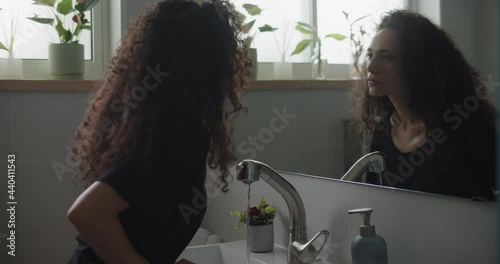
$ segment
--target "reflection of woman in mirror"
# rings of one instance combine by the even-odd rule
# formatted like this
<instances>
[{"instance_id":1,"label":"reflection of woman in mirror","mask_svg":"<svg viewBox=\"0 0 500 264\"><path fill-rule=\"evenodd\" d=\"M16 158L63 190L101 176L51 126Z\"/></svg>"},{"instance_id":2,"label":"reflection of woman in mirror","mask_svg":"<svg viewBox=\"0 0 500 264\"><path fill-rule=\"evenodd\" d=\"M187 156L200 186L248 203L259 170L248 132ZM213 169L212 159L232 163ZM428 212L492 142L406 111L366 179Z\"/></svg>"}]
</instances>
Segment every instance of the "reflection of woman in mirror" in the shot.
<instances>
[{"instance_id":1,"label":"reflection of woman in mirror","mask_svg":"<svg viewBox=\"0 0 500 264\"><path fill-rule=\"evenodd\" d=\"M489 91L478 71L469 64L453 42L447 33L419 14L404 10L395 10L384 16L368 49L366 70L362 79L353 90L352 94L355 110L360 112L363 132L372 135L370 151L379 150L387 156L387 169L381 176L368 173L366 181L401 188L469 198L476 197L494 200L495 142L495 109L489 101Z\"/></svg>"},{"instance_id":2,"label":"reflection of woman in mirror","mask_svg":"<svg viewBox=\"0 0 500 264\"><path fill-rule=\"evenodd\" d=\"M92 99L83 121L77 132L73 152L79 172L78 178L87 188L75 201L68 212L69 219L79 232L78 245L69 263L174 263L198 230L206 211L207 201L205 186L206 165L220 170L219 185L226 192L229 176L228 167L235 160L231 148L230 115L245 109L240 102L240 94L247 84L246 69L250 61L246 53L247 47L241 38L241 23L231 3L222 0L210 1L163 0L154 2L130 27L112 61L102 86L92 91Z\"/></svg>"}]
</instances>

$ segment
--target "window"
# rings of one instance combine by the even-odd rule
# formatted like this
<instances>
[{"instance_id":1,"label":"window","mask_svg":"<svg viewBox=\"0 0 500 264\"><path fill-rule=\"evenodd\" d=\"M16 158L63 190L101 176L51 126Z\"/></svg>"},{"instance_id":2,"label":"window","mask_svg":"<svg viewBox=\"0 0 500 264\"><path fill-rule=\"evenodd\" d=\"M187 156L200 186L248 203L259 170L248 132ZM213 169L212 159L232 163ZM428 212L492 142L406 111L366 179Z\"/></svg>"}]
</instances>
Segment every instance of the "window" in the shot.
<instances>
[{"instance_id":1,"label":"window","mask_svg":"<svg viewBox=\"0 0 500 264\"><path fill-rule=\"evenodd\" d=\"M253 0L249 1L239 0L232 0L242 13L246 14L241 6L245 3L251 3L257 5L264 10L257 18L255 27L267 24L279 29L272 33L264 33L258 34L252 46L258 49L258 62L280 62L280 53L286 50L285 61L290 62L299 62L310 63L311 49L307 49L298 55L290 56L297 44L308 36L295 30L296 22L304 22L317 27L319 36L323 37L327 34L339 33L349 37L349 24L341 11L349 12L349 18L351 22L360 17L367 15L369 16L355 23L352 31L356 33L360 25L369 31L373 30L381 14L385 11L392 9L405 7L408 0L351 0L347 1L341 0L314 0L310 1L298 0ZM339 41L331 38L322 38L322 53L330 64L348 64L352 62L352 58L350 54L350 39ZM247 22L255 18L247 17Z\"/></svg>"},{"instance_id":2,"label":"window","mask_svg":"<svg viewBox=\"0 0 500 264\"><path fill-rule=\"evenodd\" d=\"M360 27L367 31L369 34L373 32L380 19L381 15L387 10L405 8L405 0L394 0L390 1L384 0L353 0L345 1L317 0L317 26L320 37L333 33L340 33L348 38L340 42L331 38L322 40L323 52L329 63L342 64L348 64L352 63L351 49L349 38L350 32L348 26L358 18L364 17L353 24L352 30L353 34L358 34ZM371 38L369 35L364 35L363 41L366 46ZM348 13L348 19L346 19L342 11Z\"/></svg>"},{"instance_id":3,"label":"window","mask_svg":"<svg viewBox=\"0 0 500 264\"><path fill-rule=\"evenodd\" d=\"M0 24L1 28L0 41L7 46L12 49L15 58L24 59L48 59L48 43L59 43L59 38L54 28L49 25L42 25L26 18L35 16L51 18L52 16L48 7L33 5L31 0L0 0L0 8L4 9L0 11ZM92 38L90 30L83 30L80 36L80 43L84 44L85 50L85 59L90 61L93 57L92 50ZM8 58L8 53L4 51L0 51L0 58ZM67 25L72 25L71 17L67 16L65 23ZM91 13L87 12L85 17L92 17ZM13 35L13 42L11 37Z\"/></svg>"}]
</instances>

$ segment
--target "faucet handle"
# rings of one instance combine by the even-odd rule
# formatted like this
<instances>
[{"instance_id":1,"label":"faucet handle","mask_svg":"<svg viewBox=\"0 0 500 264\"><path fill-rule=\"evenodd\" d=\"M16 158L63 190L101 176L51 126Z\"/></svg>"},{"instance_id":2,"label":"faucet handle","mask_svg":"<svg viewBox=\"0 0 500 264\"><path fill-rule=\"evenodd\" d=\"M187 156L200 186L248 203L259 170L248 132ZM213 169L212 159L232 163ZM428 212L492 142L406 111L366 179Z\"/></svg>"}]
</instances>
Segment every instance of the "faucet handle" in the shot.
<instances>
[{"instance_id":1,"label":"faucet handle","mask_svg":"<svg viewBox=\"0 0 500 264\"><path fill-rule=\"evenodd\" d=\"M327 242L330 234L328 230L323 230L318 232L315 236L306 243L305 244L295 241L292 244L292 250L293 254L299 258L302 263L310 263L315 260ZM323 242L320 240L320 236L324 236ZM315 246L319 243L319 247Z\"/></svg>"}]
</instances>

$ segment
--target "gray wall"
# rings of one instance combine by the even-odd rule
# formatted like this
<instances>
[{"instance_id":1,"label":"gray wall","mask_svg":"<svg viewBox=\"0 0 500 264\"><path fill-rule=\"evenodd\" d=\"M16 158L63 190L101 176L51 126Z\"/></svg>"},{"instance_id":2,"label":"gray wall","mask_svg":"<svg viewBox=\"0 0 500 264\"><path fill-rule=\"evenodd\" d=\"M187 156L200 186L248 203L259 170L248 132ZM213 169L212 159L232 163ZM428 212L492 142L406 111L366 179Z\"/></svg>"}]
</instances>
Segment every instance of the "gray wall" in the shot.
<instances>
[{"instance_id":1,"label":"gray wall","mask_svg":"<svg viewBox=\"0 0 500 264\"><path fill-rule=\"evenodd\" d=\"M256 159L268 164L278 170L340 178L344 170L343 166L344 158L343 148L344 140L343 119L348 117L348 104L347 89L308 89L306 90L284 90L252 91L244 97L244 102L249 108L249 112L235 120L234 127L234 137L236 154L239 160L247 158Z\"/></svg>"},{"instance_id":2,"label":"gray wall","mask_svg":"<svg viewBox=\"0 0 500 264\"><path fill-rule=\"evenodd\" d=\"M0 263L24 264L35 263L66 263L77 244L75 238L77 233L66 217L66 212L82 190L73 184L69 172L61 171L57 174L52 165L68 166L65 169L72 170L71 164L66 163L67 150L66 146L70 145L74 134L86 105L85 101L87 92L0 92L0 157L0 167L6 168L7 154L16 154L16 190L15 195L18 203L16 207L16 257L7 256L6 240L1 235L10 232L7 226L8 216L6 212L7 206L5 202L7 183L6 176L0 180L0 188L3 198L0 207Z\"/></svg>"},{"instance_id":3,"label":"gray wall","mask_svg":"<svg viewBox=\"0 0 500 264\"><path fill-rule=\"evenodd\" d=\"M487 78L490 74L494 79L499 77L495 75L498 71L498 60L495 59L500 51L496 48L498 45L497 35L499 34L497 24L499 14L496 12L498 3L498 0L483 0L479 1L461 0L441 0L440 9L441 19L441 26L449 32L456 42L458 46L470 63L474 66Z\"/></svg>"}]
</instances>

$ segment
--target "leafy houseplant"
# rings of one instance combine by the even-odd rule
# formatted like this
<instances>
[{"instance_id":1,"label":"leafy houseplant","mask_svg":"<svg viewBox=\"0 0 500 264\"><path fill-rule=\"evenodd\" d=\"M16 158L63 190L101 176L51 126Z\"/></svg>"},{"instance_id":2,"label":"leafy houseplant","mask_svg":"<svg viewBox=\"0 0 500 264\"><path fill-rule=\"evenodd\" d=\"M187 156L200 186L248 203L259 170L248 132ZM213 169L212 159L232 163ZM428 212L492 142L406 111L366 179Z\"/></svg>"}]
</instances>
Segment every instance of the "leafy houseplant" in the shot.
<instances>
[{"instance_id":1,"label":"leafy houseplant","mask_svg":"<svg viewBox=\"0 0 500 264\"><path fill-rule=\"evenodd\" d=\"M343 14L349 25L349 35L352 55L353 57L353 65L357 74L360 74L360 70L358 64L364 48L364 44L367 33L361 25L355 33L354 28L354 24L359 21L369 16L367 15L360 17L351 22L349 18L349 13L342 11Z\"/></svg>"},{"instance_id":2,"label":"leafy houseplant","mask_svg":"<svg viewBox=\"0 0 500 264\"><path fill-rule=\"evenodd\" d=\"M272 251L274 247L274 236L273 221L276 215L276 209L265 201L264 195L262 196L258 205L250 208L246 211L242 211L238 210L230 213L232 215L238 217L237 225L234 229L240 228L241 224L247 224L247 214L250 216L249 225L247 231L247 237L249 244L249 250L253 252L265 252Z\"/></svg>"},{"instance_id":3,"label":"leafy houseplant","mask_svg":"<svg viewBox=\"0 0 500 264\"><path fill-rule=\"evenodd\" d=\"M245 35L245 40L250 47L253 41L258 33L268 32L272 32L278 29L274 28L267 24L258 27L258 31L252 30L256 22L257 18L253 17L259 16L263 10L256 5L250 4L243 4L243 8L244 8L247 14L253 18L252 20L242 25L242 31ZM249 53L252 60L252 67L249 71L250 75L249 74L250 79L256 79L258 70L257 65L257 49L253 48L250 48ZM246 20L246 16L240 13L243 21Z\"/></svg>"},{"instance_id":4,"label":"leafy houseplant","mask_svg":"<svg viewBox=\"0 0 500 264\"><path fill-rule=\"evenodd\" d=\"M79 43L80 35L83 30L92 30L91 24L85 16L85 12L91 10L100 0L76 0L76 4L71 0L34 0L33 4L47 7L52 17L40 17L36 14L28 19L41 24L53 26L58 35L59 39L59 43L53 43L49 45L49 70L52 77L58 79L60 78L65 79L82 79L84 72L84 49L83 45ZM71 19L67 24L69 15Z\"/></svg>"},{"instance_id":5,"label":"leafy houseplant","mask_svg":"<svg viewBox=\"0 0 500 264\"><path fill-rule=\"evenodd\" d=\"M262 196L260 201L258 205L253 207L249 208L248 214L250 215L250 225L253 226L265 225L272 224L274 219L276 215L276 209L272 206L267 203L264 196ZM241 226L241 224L246 224L247 218L247 211L245 210L243 211L237 210L235 211L231 211L230 214L238 217L237 226L234 227L234 229L239 229Z\"/></svg>"},{"instance_id":6,"label":"leafy houseplant","mask_svg":"<svg viewBox=\"0 0 500 264\"><path fill-rule=\"evenodd\" d=\"M100 0L77 0L77 4L73 6L73 0L34 0L33 4L48 7L53 17L51 18L42 18L35 14L33 17L27 18L38 23L53 26L59 37L61 43L78 43L80 34L84 30L91 30L92 28L90 22L85 16L85 12L91 10ZM65 17L71 15L72 19L72 23L66 26Z\"/></svg>"},{"instance_id":7,"label":"leafy houseplant","mask_svg":"<svg viewBox=\"0 0 500 264\"><path fill-rule=\"evenodd\" d=\"M297 22L295 29L300 32L304 34L309 35L310 37L299 42L294 50L291 55L299 54L311 45L313 45L314 51L312 58L313 74L313 78L327 78L323 72L328 65L321 65L327 62L326 60L322 60L321 50L322 46L321 38L318 35L317 29L306 23L302 22ZM346 36L336 33L324 35L324 38L332 38L340 41L345 40Z\"/></svg>"},{"instance_id":8,"label":"leafy houseplant","mask_svg":"<svg viewBox=\"0 0 500 264\"><path fill-rule=\"evenodd\" d=\"M258 33L269 32L273 32L277 30L277 28L273 28L273 27L267 24L261 25L263 26L258 27L258 31L254 31L253 33L250 33L256 22L257 18L254 18L254 19L248 22L249 23L244 23L242 27L243 29L243 33L247 35L245 39L246 41L249 45L249 47ZM249 16L253 17L261 15L261 14L263 10L256 5L250 4L243 4L243 7ZM243 19L247 19L246 18L243 14Z\"/></svg>"}]
</instances>

